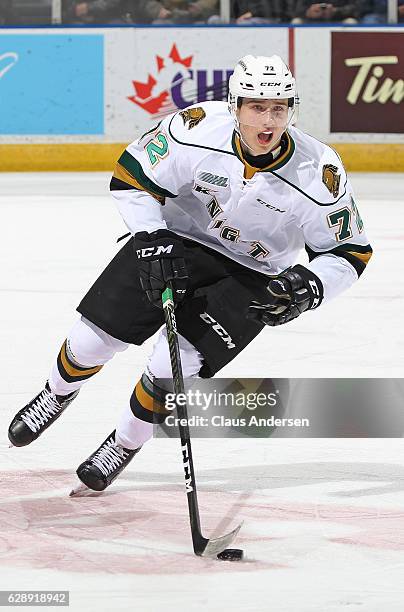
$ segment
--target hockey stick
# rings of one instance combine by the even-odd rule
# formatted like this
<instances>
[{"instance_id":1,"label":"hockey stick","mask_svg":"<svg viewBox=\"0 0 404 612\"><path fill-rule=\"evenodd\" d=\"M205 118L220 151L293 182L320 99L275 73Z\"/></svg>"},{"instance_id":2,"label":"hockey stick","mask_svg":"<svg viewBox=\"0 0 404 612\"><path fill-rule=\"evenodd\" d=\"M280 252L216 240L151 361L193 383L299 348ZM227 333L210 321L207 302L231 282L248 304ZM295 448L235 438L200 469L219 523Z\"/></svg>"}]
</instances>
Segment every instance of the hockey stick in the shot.
<instances>
[{"instance_id":1,"label":"hockey stick","mask_svg":"<svg viewBox=\"0 0 404 612\"><path fill-rule=\"evenodd\" d=\"M177 404L177 414L179 418L179 430L182 448L182 454L188 505L193 546L195 554L201 556L215 556L227 549L240 530L241 524L228 534L214 539L205 538L201 533L200 518L195 476L193 464L187 407L181 404ZM174 305L172 289L168 286L162 295L162 299L167 333L173 380L174 391L176 395L185 392L181 362L178 335L174 310Z\"/></svg>"}]
</instances>

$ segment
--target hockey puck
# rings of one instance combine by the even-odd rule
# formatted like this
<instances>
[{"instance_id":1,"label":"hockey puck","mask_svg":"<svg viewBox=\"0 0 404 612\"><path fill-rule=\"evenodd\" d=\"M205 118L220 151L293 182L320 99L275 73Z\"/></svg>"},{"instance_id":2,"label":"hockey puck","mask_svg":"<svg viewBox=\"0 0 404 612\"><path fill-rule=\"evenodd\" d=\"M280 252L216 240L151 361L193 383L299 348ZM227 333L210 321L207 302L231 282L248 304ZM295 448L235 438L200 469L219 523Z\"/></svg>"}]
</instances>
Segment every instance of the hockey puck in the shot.
<instances>
[{"instance_id":1,"label":"hockey puck","mask_svg":"<svg viewBox=\"0 0 404 612\"><path fill-rule=\"evenodd\" d=\"M218 553L217 558L221 560L234 561L239 561L243 559L243 550L239 549L226 549L219 554Z\"/></svg>"}]
</instances>

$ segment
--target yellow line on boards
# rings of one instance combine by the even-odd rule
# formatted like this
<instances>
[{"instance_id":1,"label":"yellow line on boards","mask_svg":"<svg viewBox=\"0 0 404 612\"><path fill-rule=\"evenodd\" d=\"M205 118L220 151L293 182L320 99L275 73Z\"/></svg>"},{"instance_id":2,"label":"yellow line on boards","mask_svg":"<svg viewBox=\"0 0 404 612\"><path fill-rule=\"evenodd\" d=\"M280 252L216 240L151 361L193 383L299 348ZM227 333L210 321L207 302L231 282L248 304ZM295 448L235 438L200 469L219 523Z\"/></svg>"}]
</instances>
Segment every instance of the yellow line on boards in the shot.
<instances>
[{"instance_id":1,"label":"yellow line on boards","mask_svg":"<svg viewBox=\"0 0 404 612\"><path fill-rule=\"evenodd\" d=\"M368 172L404 172L404 144L387 144L357 143L353 144L337 143L335 144L330 144L340 155L347 171Z\"/></svg>"},{"instance_id":2,"label":"yellow line on boards","mask_svg":"<svg viewBox=\"0 0 404 612\"><path fill-rule=\"evenodd\" d=\"M108 171L112 172L117 161L128 144L122 143L114 143L110 144L100 143L85 144L77 143L65 143L63 144L0 144L0 171L12 172L57 171Z\"/></svg>"},{"instance_id":3,"label":"yellow line on boards","mask_svg":"<svg viewBox=\"0 0 404 612\"><path fill-rule=\"evenodd\" d=\"M59 144L0 144L0 171L6 172L65 171L109 171L113 171L116 162L127 145L123 143L95 143L89 144L71 143ZM331 143L332 147L339 153L348 171L373 172L404 172L404 145L398 144Z\"/></svg>"}]
</instances>

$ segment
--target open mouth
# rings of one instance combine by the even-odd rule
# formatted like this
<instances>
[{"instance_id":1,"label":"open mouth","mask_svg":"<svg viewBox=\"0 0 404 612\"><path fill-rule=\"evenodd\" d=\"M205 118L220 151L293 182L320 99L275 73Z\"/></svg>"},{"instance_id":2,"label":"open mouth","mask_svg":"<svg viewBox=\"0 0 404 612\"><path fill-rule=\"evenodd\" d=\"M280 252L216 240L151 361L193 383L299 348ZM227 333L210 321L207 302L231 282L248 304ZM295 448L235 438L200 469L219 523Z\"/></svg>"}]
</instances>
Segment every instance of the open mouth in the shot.
<instances>
[{"instance_id":1,"label":"open mouth","mask_svg":"<svg viewBox=\"0 0 404 612\"><path fill-rule=\"evenodd\" d=\"M261 145L268 145L271 141L273 135L272 131L267 130L258 134L258 140Z\"/></svg>"}]
</instances>

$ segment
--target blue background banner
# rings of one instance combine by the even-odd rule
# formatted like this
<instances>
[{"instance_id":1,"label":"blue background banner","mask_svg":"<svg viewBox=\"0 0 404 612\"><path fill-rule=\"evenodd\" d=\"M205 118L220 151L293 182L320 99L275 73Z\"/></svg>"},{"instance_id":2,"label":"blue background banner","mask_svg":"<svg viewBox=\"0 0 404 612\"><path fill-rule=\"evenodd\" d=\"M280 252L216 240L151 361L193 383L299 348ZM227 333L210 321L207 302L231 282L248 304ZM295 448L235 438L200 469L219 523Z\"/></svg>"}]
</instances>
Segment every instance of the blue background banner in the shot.
<instances>
[{"instance_id":1,"label":"blue background banner","mask_svg":"<svg viewBox=\"0 0 404 612\"><path fill-rule=\"evenodd\" d=\"M104 134L104 35L75 35L53 34L46 35L6 34L2 33L0 37L0 134L35 135Z\"/></svg>"}]
</instances>

